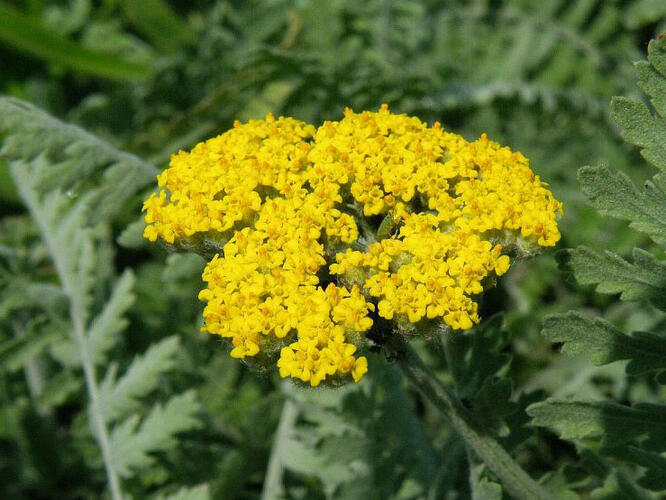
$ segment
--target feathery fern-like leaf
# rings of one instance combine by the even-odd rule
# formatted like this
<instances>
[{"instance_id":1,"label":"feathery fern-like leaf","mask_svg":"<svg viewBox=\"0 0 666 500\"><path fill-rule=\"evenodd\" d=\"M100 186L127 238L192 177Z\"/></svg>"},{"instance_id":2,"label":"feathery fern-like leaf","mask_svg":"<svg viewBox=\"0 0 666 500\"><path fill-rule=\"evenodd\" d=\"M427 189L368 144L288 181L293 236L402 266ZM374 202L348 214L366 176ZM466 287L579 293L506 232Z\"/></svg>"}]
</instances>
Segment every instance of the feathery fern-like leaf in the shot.
<instances>
[{"instance_id":1,"label":"feathery fern-like leaf","mask_svg":"<svg viewBox=\"0 0 666 500\"><path fill-rule=\"evenodd\" d=\"M101 311L93 320L87 333L88 339L88 348L92 359L95 364L99 364L104 361L107 353L118 341L119 336L126 327L128 323L124 316L126 312L132 305L134 301L133 288L135 280L133 273L127 269L115 284L111 295Z\"/></svg>"},{"instance_id":2,"label":"feathery fern-like leaf","mask_svg":"<svg viewBox=\"0 0 666 500\"><path fill-rule=\"evenodd\" d=\"M170 370L175 366L179 345L178 337L172 336L150 346L144 354L136 357L132 363L120 378L116 380L117 367L112 363L100 387L100 402L105 418L109 421L124 417L134 410L139 404L139 399L150 393L157 385L161 374Z\"/></svg>"},{"instance_id":3,"label":"feathery fern-like leaf","mask_svg":"<svg viewBox=\"0 0 666 500\"><path fill-rule=\"evenodd\" d=\"M619 293L622 300L633 301L648 300L662 310L666 310L666 262L658 259L649 253L638 248L634 249L633 253L634 263L629 262L613 252L607 251L600 253L586 247L579 247L565 251L560 254L560 259L564 266L572 271L577 281L583 285L596 284L596 291L600 293L613 294Z\"/></svg>"},{"instance_id":4,"label":"feathery fern-like leaf","mask_svg":"<svg viewBox=\"0 0 666 500\"><path fill-rule=\"evenodd\" d=\"M113 466L120 476L125 477L130 476L133 470L139 469L150 465L155 459L149 454L167 450L175 446L175 434L194 429L200 426L200 422L196 417L199 408L194 391L189 391L173 397L164 405L155 405L142 422L138 415L132 415L114 428L110 438L111 455Z\"/></svg>"},{"instance_id":5,"label":"feathery fern-like leaf","mask_svg":"<svg viewBox=\"0 0 666 500\"><path fill-rule=\"evenodd\" d=\"M12 98L0 97L0 137L2 141L0 156L10 163L20 160L27 162L35 162L41 157L44 164L34 179L36 189L52 189L55 184L72 196L77 196L82 181L99 180L93 201L96 208L94 214L97 219L109 218L136 192L153 181L157 172L154 167L133 155L119 150L78 127L64 123L28 103Z\"/></svg>"},{"instance_id":6,"label":"feathery fern-like leaf","mask_svg":"<svg viewBox=\"0 0 666 500\"><path fill-rule=\"evenodd\" d=\"M84 215L87 209L87 196L79 199L73 203L58 189L44 195L36 186L42 172L50 166L44 155L38 155L31 164L20 160L10 161L10 172L20 195L35 221L52 259L55 270L63 290L69 301L69 315L71 323L72 339L77 349L83 370L90 402L91 423L102 453L112 496L115 500L123 498L118 475L112 465L108 430L100 407L95 368L87 348L86 328L91 306L90 288L94 280L94 248L91 229L85 225Z\"/></svg>"},{"instance_id":7,"label":"feathery fern-like leaf","mask_svg":"<svg viewBox=\"0 0 666 500\"><path fill-rule=\"evenodd\" d=\"M110 233L107 228L111 217L123 203L154 175L155 170L134 156L121 152L78 128L64 124L31 106L12 99L0 98L0 132L5 136L0 154L8 161L12 178L38 229L52 262L64 296L69 303L68 322L71 327L71 342L83 372L89 400L89 414L94 436L100 447L112 497L116 500L123 497L119 476L128 477L136 470L153 462L150 453L169 450L177 444L173 434L198 426L196 397L191 391L154 406L143 415L138 400L157 388L160 374L174 367L178 343L177 337L170 337L151 346L143 356L138 356L123 375L116 381L117 364L112 364L101 387L97 379L97 366L104 366L108 353L118 342L127 322L124 315L134 302L132 273L127 271L116 281L111 270ZM100 290L113 289L105 304L100 304ZM131 411L137 412L121 421ZM111 429L113 421L120 421Z\"/></svg>"},{"instance_id":8,"label":"feathery fern-like leaf","mask_svg":"<svg viewBox=\"0 0 666 500\"><path fill-rule=\"evenodd\" d=\"M666 42L662 40L652 40L648 46L648 61L637 63L636 68L639 85L648 96L657 114L652 114L645 104L637 100L623 97L614 98L611 105L613 119L623 128L623 137L629 142L642 148L641 153L647 160L662 171L666 170L666 91Z\"/></svg>"},{"instance_id":9,"label":"feathery fern-like leaf","mask_svg":"<svg viewBox=\"0 0 666 500\"><path fill-rule=\"evenodd\" d=\"M567 400L548 400L529 407L528 412L533 419L535 425L549 427L557 432L563 438L567 439L597 436L603 436L605 440L615 445L621 444L641 436L649 436L655 439L664 439L666 435L666 406L644 404L630 407L610 402L583 402Z\"/></svg>"},{"instance_id":10,"label":"feathery fern-like leaf","mask_svg":"<svg viewBox=\"0 0 666 500\"><path fill-rule=\"evenodd\" d=\"M663 405L647 404L622 405L612 401L579 401L551 399L531 405L527 410L535 425L549 428L565 439L574 441L585 460L593 462L594 475L603 481L602 485L592 492L593 496L607 498L654 498L648 490L661 491L665 485L653 479L663 471L661 453L666 437L666 409ZM645 233L661 247L666 247L666 174L666 122L663 115L666 110L666 43L662 40L652 40L648 50L648 61L636 64L639 85L650 98L654 110L638 100L622 97L613 98L612 117L623 129L623 136L627 141L640 147L642 156L661 171L640 189L623 173L613 171L607 167L585 167L578 171L582 189L594 207L601 212L630 222L630 227ZM544 323L543 334L555 342L563 342L562 351L588 355L593 364L602 365L619 360L628 360L627 373L634 375L650 371L661 371L656 380L662 380L666 362L666 338L660 331L626 334L601 318L593 319L576 312L549 316ZM632 263L609 251L600 253L585 247L565 252L563 261L581 284L595 284L600 293L620 293L623 300L648 300L658 308L666 308L666 263L644 250L634 249ZM632 465L646 468L649 473L636 483L624 470ZM604 457L611 457L624 461L624 468L615 467ZM598 455L590 450L599 449Z\"/></svg>"},{"instance_id":11,"label":"feathery fern-like leaf","mask_svg":"<svg viewBox=\"0 0 666 500\"><path fill-rule=\"evenodd\" d=\"M621 172L615 172L605 166L598 167L584 167L579 170L578 176L582 190L592 205L602 213L617 218L630 221L630 227L647 234L659 245L666 246L666 221L663 216L666 211L666 197L657 177L654 182L646 181L642 190L637 188L627 175Z\"/></svg>"},{"instance_id":12,"label":"feathery fern-like leaf","mask_svg":"<svg viewBox=\"0 0 666 500\"><path fill-rule=\"evenodd\" d=\"M571 354L583 353L589 356L592 363L596 365L602 365L621 360L632 360L627 367L627 371L633 374L666 368L666 337L648 332L636 332L631 336L625 334L606 321L599 318L590 318L573 311L566 314L559 314L550 316L545 319L542 333L554 342L564 342L562 350Z\"/></svg>"}]
</instances>

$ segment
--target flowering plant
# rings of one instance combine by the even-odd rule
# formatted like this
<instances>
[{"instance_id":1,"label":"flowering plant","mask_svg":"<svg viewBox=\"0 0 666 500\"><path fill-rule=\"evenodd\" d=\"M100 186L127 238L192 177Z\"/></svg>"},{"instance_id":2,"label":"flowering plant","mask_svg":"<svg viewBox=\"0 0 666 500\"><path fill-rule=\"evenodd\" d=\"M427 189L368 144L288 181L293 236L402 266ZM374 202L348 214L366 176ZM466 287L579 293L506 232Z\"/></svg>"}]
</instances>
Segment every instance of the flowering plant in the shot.
<instances>
[{"instance_id":1,"label":"flowering plant","mask_svg":"<svg viewBox=\"0 0 666 500\"><path fill-rule=\"evenodd\" d=\"M0 44L5 63L0 110L0 478L6 498L315 499L357 500L666 498L666 261L666 47L664 2L561 0L411 2L407 0L334 1L172 2L165 0L109 2L34 0L1 3ZM522 259L556 243L557 258ZM561 219L549 189L568 209ZM355 109L343 116L341 102Z\"/></svg>"},{"instance_id":2,"label":"flowering plant","mask_svg":"<svg viewBox=\"0 0 666 500\"><path fill-rule=\"evenodd\" d=\"M340 122L326 122L318 128L291 118L273 118L234 124L234 129L173 156L169 167L157 177L160 189L145 201L146 238L214 254L202 274L208 286L198 295L205 303L203 330L231 340L231 356L261 366L276 363L282 377L291 377L316 387L323 381L335 385L352 378L357 383L368 370L367 358L357 355L377 334L373 328L381 319L393 321L396 335L412 336L429 330L423 326L435 320L454 330L467 330L480 321L475 298L510 268L510 256L533 254L541 247L554 245L560 238L556 220L563 207L530 168L527 158L482 136L473 143L443 129L437 122L431 128L416 118L391 113L385 105L377 112L355 113L348 109Z\"/></svg>"}]
</instances>

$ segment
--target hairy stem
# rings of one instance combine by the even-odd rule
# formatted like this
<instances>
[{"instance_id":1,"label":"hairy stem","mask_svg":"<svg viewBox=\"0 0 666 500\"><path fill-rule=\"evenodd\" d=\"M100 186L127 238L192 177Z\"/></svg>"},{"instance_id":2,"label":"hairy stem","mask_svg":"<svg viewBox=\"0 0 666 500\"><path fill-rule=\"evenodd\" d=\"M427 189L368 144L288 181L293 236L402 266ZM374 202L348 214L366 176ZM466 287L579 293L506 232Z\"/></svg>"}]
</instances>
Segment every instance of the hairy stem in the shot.
<instances>
[{"instance_id":1,"label":"hairy stem","mask_svg":"<svg viewBox=\"0 0 666 500\"><path fill-rule=\"evenodd\" d=\"M122 500L123 496L118 476L112 464L111 451L108 429L101 409L94 365L88 351L85 319L87 315L83 285L79 283L69 265L70 255L64 255L57 249L55 230L46 222L48 218L40 205L37 193L31 185L27 175L18 168L12 168L12 173L20 195L36 223L53 262L55 270L64 292L69 300L69 313L72 324L72 335L78 349L90 402L90 417L95 436L100 446L112 500ZM69 249L73 252L80 249Z\"/></svg>"},{"instance_id":2,"label":"hairy stem","mask_svg":"<svg viewBox=\"0 0 666 500\"><path fill-rule=\"evenodd\" d=\"M388 342L385 346L391 356L396 358L402 371L424 396L432 402L449 421L457 433L462 437L466 444L486 465L500 480L506 491L515 498L521 500L555 500L552 496L526 473L512 458L493 437L484 433L474 425L468 412L452 392L437 379L408 344L396 335L391 335Z\"/></svg>"},{"instance_id":3,"label":"hairy stem","mask_svg":"<svg viewBox=\"0 0 666 500\"><path fill-rule=\"evenodd\" d=\"M88 354L87 345L87 340L85 336L83 326L81 321L74 321L74 336L78 346L86 383L90 400L90 413L96 437L101 449L110 490L113 500L123 500L122 491L120 487L120 482L112 463L109 435L101 408L93 363ZM70 309L73 314L78 308L72 305Z\"/></svg>"},{"instance_id":4,"label":"hairy stem","mask_svg":"<svg viewBox=\"0 0 666 500\"><path fill-rule=\"evenodd\" d=\"M284 452L285 440L296 422L298 415L298 410L292 401L286 398L282 411L268 465L262 492L261 500L274 500L282 497L284 492L283 481L282 483L283 470L281 462L281 456Z\"/></svg>"}]
</instances>

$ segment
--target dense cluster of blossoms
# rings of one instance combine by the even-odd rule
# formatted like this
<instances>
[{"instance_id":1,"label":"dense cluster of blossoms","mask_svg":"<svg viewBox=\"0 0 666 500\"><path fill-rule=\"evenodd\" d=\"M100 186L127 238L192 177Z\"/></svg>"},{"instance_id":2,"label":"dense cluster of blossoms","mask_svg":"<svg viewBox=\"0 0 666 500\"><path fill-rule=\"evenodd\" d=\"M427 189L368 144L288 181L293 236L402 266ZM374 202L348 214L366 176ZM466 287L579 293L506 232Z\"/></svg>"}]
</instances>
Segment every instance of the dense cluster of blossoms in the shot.
<instances>
[{"instance_id":1,"label":"dense cluster of blossoms","mask_svg":"<svg viewBox=\"0 0 666 500\"><path fill-rule=\"evenodd\" d=\"M453 329L468 329L480 321L474 299L494 278L508 271L511 251L527 253L556 243L560 236L556 221L563 208L541 180L531 171L527 158L489 140L485 135L473 143L443 130L438 122L431 128L417 118L393 114L384 106L377 112L355 113L346 109L344 119L316 127L287 117L235 123L232 130L172 156L170 166L157 177L160 189L145 201L145 238L194 247L205 246L219 249L204 269L203 280L209 285L198 296L205 302L203 330L231 340L231 356L266 365L276 361L281 377L292 377L316 386L322 382L337 384L351 377L358 382L367 371L367 358L355 356L377 316L401 325L400 332L422 321L440 320Z\"/></svg>"}]
</instances>

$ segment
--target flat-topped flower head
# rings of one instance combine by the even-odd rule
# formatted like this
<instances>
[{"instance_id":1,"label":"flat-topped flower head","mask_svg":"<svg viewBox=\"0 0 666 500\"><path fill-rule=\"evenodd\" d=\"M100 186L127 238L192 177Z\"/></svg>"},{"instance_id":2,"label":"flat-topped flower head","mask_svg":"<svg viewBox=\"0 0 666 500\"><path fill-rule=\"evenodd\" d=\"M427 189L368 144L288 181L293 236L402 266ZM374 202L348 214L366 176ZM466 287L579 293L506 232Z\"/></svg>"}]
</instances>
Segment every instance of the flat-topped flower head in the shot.
<instances>
[{"instance_id":1,"label":"flat-topped flower head","mask_svg":"<svg viewBox=\"0 0 666 500\"><path fill-rule=\"evenodd\" d=\"M556 221L563 208L521 155L482 136L475 143L443 130L438 122L431 127L414 117L392 113L384 106L377 112L355 113L347 108L340 122L325 122L320 128L289 118L253 120L194 147L192 151L173 154L169 167L158 176L159 189L145 201L146 239L197 249L198 245L216 245L217 254L208 263L202 276L207 286L198 296L205 302L203 330L228 339L232 356L261 366L276 365L281 375L316 386L323 382L333 386L351 379L359 381L367 371L367 358L358 355L369 343L367 336L379 316L400 326L393 334L410 332L405 326L438 321L453 329L469 329L480 321L476 298L510 267L510 255L526 255L556 244L560 237Z\"/></svg>"}]
</instances>

